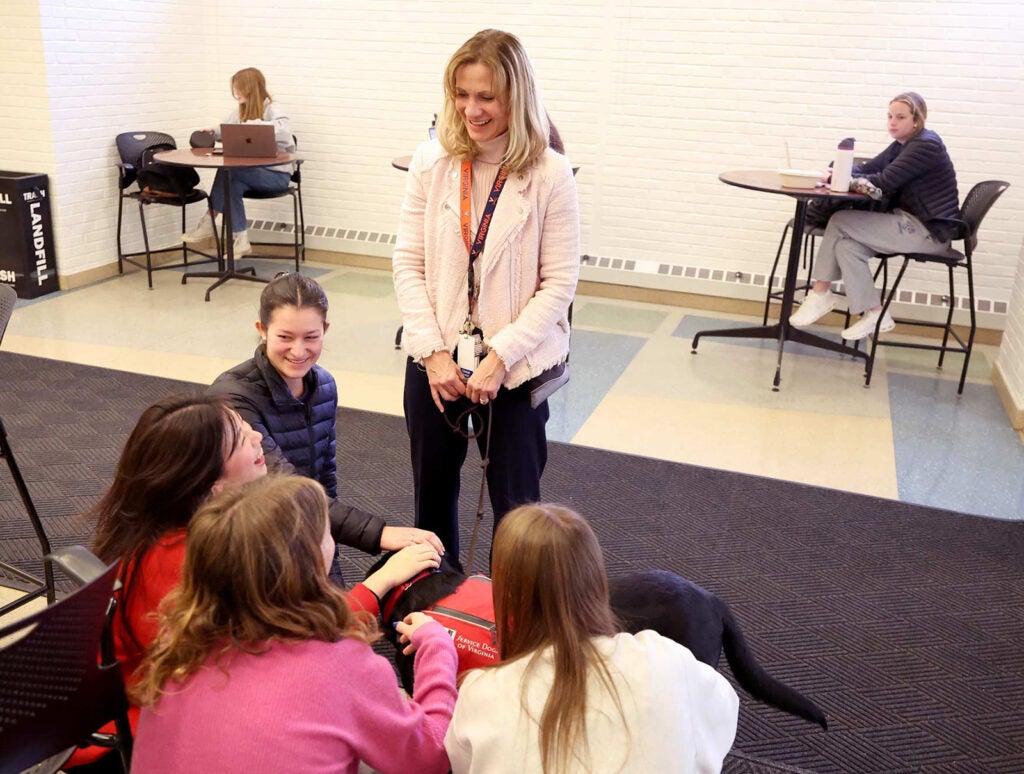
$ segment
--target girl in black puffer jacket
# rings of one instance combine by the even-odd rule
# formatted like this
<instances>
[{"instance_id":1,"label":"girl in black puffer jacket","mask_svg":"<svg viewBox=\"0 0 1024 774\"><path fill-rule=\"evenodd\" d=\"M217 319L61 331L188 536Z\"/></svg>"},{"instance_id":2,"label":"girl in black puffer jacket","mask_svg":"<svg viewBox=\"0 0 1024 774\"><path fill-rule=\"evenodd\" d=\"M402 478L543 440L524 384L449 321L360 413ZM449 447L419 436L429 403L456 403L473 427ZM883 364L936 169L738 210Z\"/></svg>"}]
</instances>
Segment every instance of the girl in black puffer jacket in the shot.
<instances>
[{"instance_id":1,"label":"girl in black puffer jacket","mask_svg":"<svg viewBox=\"0 0 1024 774\"><path fill-rule=\"evenodd\" d=\"M321 482L332 501L330 512L334 540L370 553L399 549L414 543L430 542L441 554L445 548L433 533L410 527L387 527L383 519L337 502L336 427L338 394L335 380L327 370L317 364L329 324L327 320L328 300L319 283L296 272L279 276L265 287L261 295L259 319L255 324L262 340L251 359L218 376L208 391L223 396L239 414L263 435L263 449L272 468L307 476Z\"/></svg>"}]
</instances>

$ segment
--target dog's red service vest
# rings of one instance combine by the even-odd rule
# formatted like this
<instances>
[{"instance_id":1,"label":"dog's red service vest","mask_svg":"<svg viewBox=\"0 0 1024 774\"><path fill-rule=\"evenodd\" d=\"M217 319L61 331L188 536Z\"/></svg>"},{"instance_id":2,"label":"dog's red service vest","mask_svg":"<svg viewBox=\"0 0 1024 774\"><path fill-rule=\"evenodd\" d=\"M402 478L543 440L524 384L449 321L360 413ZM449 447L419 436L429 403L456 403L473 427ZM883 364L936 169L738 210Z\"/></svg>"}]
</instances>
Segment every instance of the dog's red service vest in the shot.
<instances>
[{"instance_id":1,"label":"dog's red service vest","mask_svg":"<svg viewBox=\"0 0 1024 774\"><path fill-rule=\"evenodd\" d=\"M496 639L491 581L487 576L473 575L468 578L454 593L438 601L428 614L444 626L452 638L458 652L459 665L458 670L460 674L466 670L493 664L499 661Z\"/></svg>"}]
</instances>

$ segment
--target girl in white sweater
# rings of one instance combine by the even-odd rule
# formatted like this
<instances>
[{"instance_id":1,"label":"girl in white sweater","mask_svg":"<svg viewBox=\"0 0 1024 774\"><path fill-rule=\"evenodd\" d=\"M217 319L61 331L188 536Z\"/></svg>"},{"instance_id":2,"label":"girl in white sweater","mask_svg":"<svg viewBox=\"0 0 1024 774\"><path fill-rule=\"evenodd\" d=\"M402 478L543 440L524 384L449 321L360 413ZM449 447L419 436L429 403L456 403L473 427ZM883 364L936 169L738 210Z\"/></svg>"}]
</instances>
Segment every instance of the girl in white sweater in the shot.
<instances>
[{"instance_id":1,"label":"girl in white sweater","mask_svg":"<svg viewBox=\"0 0 1024 774\"><path fill-rule=\"evenodd\" d=\"M470 672L463 681L445 743L454 773L505 771L556 772L718 772L735 738L739 699L727 681L712 668L696 660L688 649L649 630L633 635L619 632L611 609L602 554L595 535L585 521L573 511L558 506L537 504L517 508L503 519L492 546L493 592L500 664Z\"/></svg>"}]
</instances>

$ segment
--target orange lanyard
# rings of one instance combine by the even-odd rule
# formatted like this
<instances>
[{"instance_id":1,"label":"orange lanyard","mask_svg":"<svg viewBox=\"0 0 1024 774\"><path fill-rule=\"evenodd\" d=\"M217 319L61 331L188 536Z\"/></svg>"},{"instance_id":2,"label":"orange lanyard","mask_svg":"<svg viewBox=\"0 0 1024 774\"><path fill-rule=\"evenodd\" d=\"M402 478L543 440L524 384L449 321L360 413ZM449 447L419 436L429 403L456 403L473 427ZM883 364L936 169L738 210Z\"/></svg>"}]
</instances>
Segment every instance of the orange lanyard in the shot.
<instances>
[{"instance_id":1,"label":"orange lanyard","mask_svg":"<svg viewBox=\"0 0 1024 774\"><path fill-rule=\"evenodd\" d=\"M476 239L472 240L471 229L471 198L472 176L472 161L464 159L461 165L460 192L460 221L462 237L468 253L471 267L473 263L482 251L496 205L508 175L508 169L504 164L500 168L485 206L477 231Z\"/></svg>"},{"instance_id":2,"label":"orange lanyard","mask_svg":"<svg viewBox=\"0 0 1024 774\"><path fill-rule=\"evenodd\" d=\"M473 272L473 264L483 251L483 244L487 237L487 231L490 227L490 221L494 216L498 201L509 175L508 167L503 164L490 191L476 230L476 240L473 240L470 228L471 206L471 198L473 187L473 163L468 159L462 159L462 173L459 186L459 221L462 228L462 240L469 255L469 308L473 309L473 299L476 289Z\"/></svg>"}]
</instances>

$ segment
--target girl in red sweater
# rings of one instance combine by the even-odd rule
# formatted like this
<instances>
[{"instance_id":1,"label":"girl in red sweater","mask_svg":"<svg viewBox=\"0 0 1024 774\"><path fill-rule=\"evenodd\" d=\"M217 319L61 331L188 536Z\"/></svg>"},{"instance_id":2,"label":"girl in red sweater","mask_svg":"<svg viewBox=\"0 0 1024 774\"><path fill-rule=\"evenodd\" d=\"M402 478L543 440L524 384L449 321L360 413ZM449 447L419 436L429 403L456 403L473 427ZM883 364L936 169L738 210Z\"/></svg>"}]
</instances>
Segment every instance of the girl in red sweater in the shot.
<instances>
[{"instance_id":1,"label":"girl in red sweater","mask_svg":"<svg viewBox=\"0 0 1024 774\"><path fill-rule=\"evenodd\" d=\"M162 399L143 412L125 445L115 471L113 483L88 515L98 524L94 552L108 564L121 558L119 602L113 623L115 648L127 684L131 686L142 657L157 634L156 610L179 581L185 559L185 531L195 512L214 492L265 477L267 470L259 434L219 397L199 395L179 395ZM352 605L375 616L379 611L378 597L422 570L439 565L440 559L433 547L424 542L400 551L386 566L350 591ZM107 749L92 747L77 751L68 765L73 767L94 761L103 756L113 761L119 756L106 756ZM138 709L133 707L129 718L135 726Z\"/></svg>"}]
</instances>

